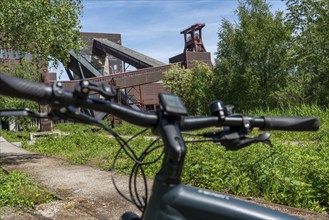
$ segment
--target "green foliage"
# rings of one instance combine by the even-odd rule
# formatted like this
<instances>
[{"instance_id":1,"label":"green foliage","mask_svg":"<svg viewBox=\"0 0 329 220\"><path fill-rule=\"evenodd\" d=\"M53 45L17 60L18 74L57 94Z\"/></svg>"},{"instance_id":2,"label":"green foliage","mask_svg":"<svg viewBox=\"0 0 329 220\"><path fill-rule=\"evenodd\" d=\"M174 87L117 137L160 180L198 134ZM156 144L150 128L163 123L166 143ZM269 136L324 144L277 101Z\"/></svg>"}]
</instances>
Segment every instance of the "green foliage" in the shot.
<instances>
[{"instance_id":1,"label":"green foliage","mask_svg":"<svg viewBox=\"0 0 329 220\"><path fill-rule=\"evenodd\" d=\"M81 15L82 5L80 0L53 0L49 1L31 0L27 1L13 0L2 0L0 3L0 26L1 32L0 43L1 47L8 48L24 53L28 53L34 56L36 59L44 61L49 59L50 57L59 60L64 63L69 62L69 51L72 49L78 51L81 45L80 35L79 31L80 27L79 15Z\"/></svg>"},{"instance_id":2,"label":"green foliage","mask_svg":"<svg viewBox=\"0 0 329 220\"><path fill-rule=\"evenodd\" d=\"M215 70L216 76L215 80L217 87L213 90L218 92L217 97L242 109L248 109L256 107L268 107L294 105L300 105L304 103L314 103L325 106L329 104L329 92L328 88L329 80L328 72L329 62L329 41L327 35L329 28L329 2L325 0L314 1L310 0L287 0L287 13L278 12L274 14L270 13L268 4L263 0L248 0L241 1L236 11L238 22L234 25L223 19L218 33L219 39Z\"/></svg>"},{"instance_id":3,"label":"green foliage","mask_svg":"<svg viewBox=\"0 0 329 220\"><path fill-rule=\"evenodd\" d=\"M278 106L296 106L301 105L304 103L317 103L313 100L312 102L313 96L308 92L311 87L313 87L312 83L312 79L310 75L308 74L301 74L299 75L292 75L288 76L287 81L288 82L285 87L281 87L279 90L275 91L271 94L272 98L276 100Z\"/></svg>"},{"instance_id":4,"label":"green foliage","mask_svg":"<svg viewBox=\"0 0 329 220\"><path fill-rule=\"evenodd\" d=\"M326 105L329 103L329 92L328 88L329 80L329 58L328 60L329 54L328 50L329 46L329 40L327 36L329 29L329 16L328 12L329 6L329 2L326 0L312 1L314 0L288 0L287 3L288 8L287 19L288 24L294 32L294 37L293 41L288 42L292 50L290 61L297 71L294 74L298 77L306 77L306 81L310 79L309 86L305 87L305 92L307 101L315 102L319 104Z\"/></svg>"},{"instance_id":5,"label":"green foliage","mask_svg":"<svg viewBox=\"0 0 329 220\"><path fill-rule=\"evenodd\" d=\"M49 194L46 190L41 187L34 181L30 179L24 174L20 172L16 171L10 172L12 173L7 174L0 168L0 207L7 206L14 206L18 205L24 207L31 208L35 205L51 201L51 200L55 199L53 195Z\"/></svg>"},{"instance_id":6,"label":"green foliage","mask_svg":"<svg viewBox=\"0 0 329 220\"><path fill-rule=\"evenodd\" d=\"M60 130L65 133L61 137L55 136L50 136L37 139L36 143L31 146L24 144L24 147L33 151L48 155L53 155L65 158L70 162L74 164L86 164L99 167L107 170L112 164L115 155L119 148L119 145L116 140L104 131L94 127L77 124L73 124L69 123L69 124L56 125L55 128ZM136 134L143 129L124 122L124 126L120 128L116 128L116 131L129 136L123 139L129 139L131 135ZM129 143L138 154L141 154L147 144L152 142L154 140L145 140L142 138L137 138L137 139ZM119 169L124 170L127 175L131 169L123 169L122 167L126 168L133 164L131 162L127 157L122 156L118 163ZM149 136L150 132L143 134ZM153 153L159 154L159 150ZM155 171L153 167L153 174ZM127 133L123 132L127 130Z\"/></svg>"},{"instance_id":7,"label":"green foliage","mask_svg":"<svg viewBox=\"0 0 329 220\"><path fill-rule=\"evenodd\" d=\"M315 105L303 105L298 107L294 106L269 110L264 110L258 109L248 114L261 116L265 115L280 116L284 115L291 116L299 115L302 116L314 116L319 118L321 122L321 129L317 132L293 132L271 131L271 140L274 148L259 144L234 152L228 152L220 147L216 148L213 144L195 144L188 148L187 162L185 168L185 181L190 182L194 185L220 191L227 192L243 196L261 197L269 201L296 207L304 208L320 212L329 212L329 206L328 194L329 190L328 174L329 168L329 156L328 139L329 127L328 123L329 119L328 109L322 109Z\"/></svg>"},{"instance_id":8,"label":"green foliage","mask_svg":"<svg viewBox=\"0 0 329 220\"><path fill-rule=\"evenodd\" d=\"M37 64L27 60L22 59L18 62L13 63L11 68L5 65L1 66L1 71L14 76L25 79L33 81L40 81L41 77L41 74L39 66ZM19 99L10 97L0 96L0 109L25 109L27 108L33 111L39 111L38 103L22 99ZM31 127L33 119L25 117L16 118L10 117L3 118L0 120L8 121L12 121L16 120L18 124L22 127Z\"/></svg>"},{"instance_id":9,"label":"green foliage","mask_svg":"<svg viewBox=\"0 0 329 220\"><path fill-rule=\"evenodd\" d=\"M320 121L320 130L316 132L292 132L270 131L273 135L279 134L278 136L281 140L292 141L313 141L317 143L323 142L327 141L329 137L328 133L329 125L329 108L321 108L314 104L310 105L304 104L305 105L295 106L282 107L274 109L257 109L253 111L253 115L263 116L267 115L268 116L283 116L281 115L290 116L306 116L304 117L312 116L317 117Z\"/></svg>"},{"instance_id":10,"label":"green foliage","mask_svg":"<svg viewBox=\"0 0 329 220\"><path fill-rule=\"evenodd\" d=\"M195 62L193 68L192 67L192 72L191 91L190 89L189 94L187 97L190 108L189 109L189 114L192 115L203 115L208 113L209 111L209 103L214 100L213 89L212 91L213 76L213 72L207 64L203 63L199 63Z\"/></svg>"},{"instance_id":11,"label":"green foliage","mask_svg":"<svg viewBox=\"0 0 329 220\"><path fill-rule=\"evenodd\" d=\"M65 122L67 123L62 123L54 124L53 127L54 130L59 130L65 133L68 132L86 132L92 132L92 129L95 129L95 127L90 125L84 125L77 123L69 122Z\"/></svg>"},{"instance_id":12,"label":"green foliage","mask_svg":"<svg viewBox=\"0 0 329 220\"><path fill-rule=\"evenodd\" d=\"M71 163L78 164L84 164L92 160L94 164L103 163L107 161L109 157L113 156L111 148L116 145L115 139L111 138L103 133L98 131L94 132L90 127L81 127L81 124L79 129L77 129L77 126L72 126L70 132L59 137L55 136L50 136L38 139L33 146L26 146L28 149L48 155L54 155L67 158Z\"/></svg>"},{"instance_id":13,"label":"green foliage","mask_svg":"<svg viewBox=\"0 0 329 220\"><path fill-rule=\"evenodd\" d=\"M208 108L209 104L213 99L212 85L213 79L213 72L207 64L195 62L192 69L183 69L176 65L172 66L169 70L164 73L163 79L164 85L168 88L175 94L181 97L187 108L190 115L199 115L208 113Z\"/></svg>"},{"instance_id":14,"label":"green foliage","mask_svg":"<svg viewBox=\"0 0 329 220\"><path fill-rule=\"evenodd\" d=\"M282 12L277 12L275 15L269 12L269 6L261 0L248 0L240 3L237 13L240 22L233 26L227 19L222 21L221 27L218 35L219 39L215 70L216 74L216 89L218 97L228 103L233 104L244 109L262 106L271 106L275 105L277 101L272 94L286 85L289 66L287 65L288 53L288 49L286 45L290 37L290 30L284 25Z\"/></svg>"},{"instance_id":15,"label":"green foliage","mask_svg":"<svg viewBox=\"0 0 329 220\"><path fill-rule=\"evenodd\" d=\"M122 125L118 126L116 126L113 130L119 134L132 135L134 135L139 132L143 130L143 128L132 124L131 123L123 122ZM142 134L145 135L152 135L152 132L149 130Z\"/></svg>"},{"instance_id":16,"label":"green foliage","mask_svg":"<svg viewBox=\"0 0 329 220\"><path fill-rule=\"evenodd\" d=\"M13 63L11 68L7 65L2 65L0 70L11 75L21 78L34 81L40 81L41 77L41 73L39 68L37 64L23 59L16 63ZM0 96L0 109L16 109L28 108L32 110L37 110L38 105L34 102L29 101L21 99L19 99L8 97Z\"/></svg>"},{"instance_id":17,"label":"green foliage","mask_svg":"<svg viewBox=\"0 0 329 220\"><path fill-rule=\"evenodd\" d=\"M261 144L253 145L238 151L226 151L223 147L210 143L187 143L187 154L183 177L183 182L207 189L231 193L242 196L249 196L266 199L268 201L320 212L329 212L329 181L328 177L329 169L329 150L328 146L329 136L329 110L320 108L315 105L303 105L298 107L291 106L268 110L255 110L248 114L261 116L266 115L279 116L283 115L292 116L298 115L303 116L313 115L319 118L321 122L321 129L317 132L291 132L275 131L271 132L271 140L274 148ZM27 147L30 149L48 155L54 155L66 158L73 163L81 163L99 167L107 170L112 164L114 157L119 147L113 138L109 138L107 134L99 131L93 132L92 127L73 124L57 126L62 129L70 135L58 137L48 137L38 140L35 145ZM117 161L117 171L129 175L133 162L122 154ZM138 156L152 140L148 139L138 138L130 144ZM153 165L144 167L146 175L153 177L160 167L161 160ZM132 130L137 133L141 128L136 127L132 129L129 123L118 129L122 135L127 131L131 135ZM162 154L162 146L148 157L146 161L153 161ZM253 134L262 132L255 130Z\"/></svg>"},{"instance_id":18,"label":"green foliage","mask_svg":"<svg viewBox=\"0 0 329 220\"><path fill-rule=\"evenodd\" d=\"M25 131L27 130L17 131L19 132L14 131L4 130L0 130L0 136L4 137L7 141L12 142L25 142L29 140L29 133L33 130Z\"/></svg>"},{"instance_id":19,"label":"green foliage","mask_svg":"<svg viewBox=\"0 0 329 220\"><path fill-rule=\"evenodd\" d=\"M269 4L263 0L246 0L240 2L236 12L239 21L233 24L226 20L221 21L218 36L219 40L215 67L213 71L197 67L192 69L181 69L177 66L173 67L164 74L164 84L174 93L182 97L188 109L191 114L206 114L208 103L215 98L222 100L228 104L233 104L239 111L251 109L295 105L301 105L305 103L313 103L325 106L329 104L329 92L328 88L329 80L329 50L328 29L329 17L328 12L329 4L327 0L314 1L310 0L286 0L288 13L279 12L271 13Z\"/></svg>"},{"instance_id":20,"label":"green foliage","mask_svg":"<svg viewBox=\"0 0 329 220\"><path fill-rule=\"evenodd\" d=\"M192 78L192 74L190 69L181 68L180 65L172 65L170 69L164 73L163 78L163 84L173 92L183 98L187 96L188 96L188 92L190 89Z\"/></svg>"},{"instance_id":21,"label":"green foliage","mask_svg":"<svg viewBox=\"0 0 329 220\"><path fill-rule=\"evenodd\" d=\"M41 73L39 68L38 65L32 62L23 59L16 63L12 63L12 69L5 65L1 66L1 71L19 78L21 78L33 81L40 81L41 77ZM8 97L0 96L0 109L5 109L28 108L32 110L37 110L38 105L35 102L19 99Z\"/></svg>"},{"instance_id":22,"label":"green foliage","mask_svg":"<svg viewBox=\"0 0 329 220\"><path fill-rule=\"evenodd\" d=\"M189 152L185 169L184 180L197 186L210 189L234 194L242 196L263 197L268 201L312 210L322 212L328 209L328 196L329 184L326 177L329 167L328 161L329 153L328 148L324 145L317 145L306 143L297 145L293 145L288 143L284 144L276 139L273 143L275 147L271 148L263 145L254 145L248 148L235 152L228 152L219 147L217 148L209 144L195 144L189 148Z\"/></svg>"}]
</instances>

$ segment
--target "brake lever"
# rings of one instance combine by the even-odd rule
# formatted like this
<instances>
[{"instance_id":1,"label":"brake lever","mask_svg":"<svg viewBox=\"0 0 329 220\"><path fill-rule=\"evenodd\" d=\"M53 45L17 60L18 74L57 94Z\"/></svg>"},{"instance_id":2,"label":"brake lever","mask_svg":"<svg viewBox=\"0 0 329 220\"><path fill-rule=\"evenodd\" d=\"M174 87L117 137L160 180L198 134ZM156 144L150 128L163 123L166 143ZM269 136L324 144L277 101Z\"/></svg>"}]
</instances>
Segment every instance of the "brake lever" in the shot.
<instances>
[{"instance_id":1,"label":"brake lever","mask_svg":"<svg viewBox=\"0 0 329 220\"><path fill-rule=\"evenodd\" d=\"M270 137L270 133L266 132L266 133L261 134L256 137L248 137L244 136L236 138L232 138L237 135L233 133L234 134L225 135L221 138L220 138L219 142L224 146L226 150L230 150L233 151L241 149L255 143L263 143L268 145L272 147L272 144L269 138Z\"/></svg>"},{"instance_id":2,"label":"brake lever","mask_svg":"<svg viewBox=\"0 0 329 220\"><path fill-rule=\"evenodd\" d=\"M256 137L247 137L246 135L251 132L252 128L246 128L244 126L240 127L233 127L235 128L228 127L224 127L224 129L220 131L204 133L202 137L211 138L214 143L219 143L224 146L227 150L233 150L231 151L242 149L240 148L246 147L254 143L259 143L259 142L267 144L272 147L271 141L269 140L270 136L268 132L261 134Z\"/></svg>"},{"instance_id":3,"label":"brake lever","mask_svg":"<svg viewBox=\"0 0 329 220\"><path fill-rule=\"evenodd\" d=\"M97 119L86 114L82 112L76 108L72 106L63 106L61 107L53 110L52 113L56 116L62 119L76 122L86 124L93 125L101 127L103 127L103 124L97 120Z\"/></svg>"}]
</instances>

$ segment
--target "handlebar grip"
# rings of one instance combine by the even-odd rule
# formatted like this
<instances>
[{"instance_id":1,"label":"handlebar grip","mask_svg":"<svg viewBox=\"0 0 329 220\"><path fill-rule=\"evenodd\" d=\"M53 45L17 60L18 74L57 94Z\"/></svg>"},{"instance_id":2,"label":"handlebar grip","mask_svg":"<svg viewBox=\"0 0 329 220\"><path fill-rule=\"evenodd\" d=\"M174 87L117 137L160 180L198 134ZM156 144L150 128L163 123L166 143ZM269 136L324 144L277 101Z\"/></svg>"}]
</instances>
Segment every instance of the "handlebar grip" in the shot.
<instances>
[{"instance_id":1,"label":"handlebar grip","mask_svg":"<svg viewBox=\"0 0 329 220\"><path fill-rule=\"evenodd\" d=\"M52 97L52 88L43 84L21 79L15 77L0 73L0 94L13 97L31 100L39 103L40 104L48 104Z\"/></svg>"},{"instance_id":2,"label":"handlebar grip","mask_svg":"<svg viewBox=\"0 0 329 220\"><path fill-rule=\"evenodd\" d=\"M296 131L315 131L319 129L320 123L318 119L314 117L267 117L269 116L263 117L264 119L264 125L261 130L277 130Z\"/></svg>"}]
</instances>

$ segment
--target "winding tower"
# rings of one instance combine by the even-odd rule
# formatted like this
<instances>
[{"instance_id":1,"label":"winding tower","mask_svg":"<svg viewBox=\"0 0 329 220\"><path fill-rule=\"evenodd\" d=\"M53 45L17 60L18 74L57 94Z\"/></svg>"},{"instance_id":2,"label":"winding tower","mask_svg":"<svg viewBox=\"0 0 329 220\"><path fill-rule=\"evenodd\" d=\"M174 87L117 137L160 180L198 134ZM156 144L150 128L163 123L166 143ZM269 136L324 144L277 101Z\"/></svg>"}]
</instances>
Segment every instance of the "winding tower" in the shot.
<instances>
[{"instance_id":1,"label":"winding tower","mask_svg":"<svg viewBox=\"0 0 329 220\"><path fill-rule=\"evenodd\" d=\"M184 40L185 44L183 53L169 59L170 64L171 63L181 63L182 66L186 68L191 68L193 65L193 61L196 60L198 61L207 63L208 65L212 66L211 59L211 53L207 52L203 43L202 34L202 28L205 27L205 24L195 24L190 27L180 32L180 33L184 35Z\"/></svg>"},{"instance_id":2,"label":"winding tower","mask_svg":"<svg viewBox=\"0 0 329 220\"><path fill-rule=\"evenodd\" d=\"M202 28L205 27L205 24L196 24L182 31L181 34L184 34L184 39L185 43L184 52L206 52L206 50L202 40Z\"/></svg>"}]
</instances>

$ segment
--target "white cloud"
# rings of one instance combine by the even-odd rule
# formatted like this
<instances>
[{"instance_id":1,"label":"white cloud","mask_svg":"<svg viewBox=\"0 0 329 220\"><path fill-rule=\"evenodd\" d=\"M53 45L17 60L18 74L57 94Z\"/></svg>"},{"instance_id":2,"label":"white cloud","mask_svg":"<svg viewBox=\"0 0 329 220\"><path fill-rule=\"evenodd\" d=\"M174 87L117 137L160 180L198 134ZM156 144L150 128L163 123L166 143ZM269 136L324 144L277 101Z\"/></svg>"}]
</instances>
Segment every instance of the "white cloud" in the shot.
<instances>
[{"instance_id":1,"label":"white cloud","mask_svg":"<svg viewBox=\"0 0 329 220\"><path fill-rule=\"evenodd\" d=\"M233 22L236 18L234 12L238 4L238 0L146 0L83 0L84 12L81 18L82 31L87 32L112 33L121 33L123 46L127 47L150 56L163 62L168 63L169 58L174 56L183 52L184 47L183 36L179 33L183 30L196 23L205 23L206 27L203 30L203 41L208 52L211 53L212 60L214 60L217 49L218 36L217 35L222 19L224 18ZM285 9L284 3L279 0L269 0L273 10Z\"/></svg>"},{"instance_id":2,"label":"white cloud","mask_svg":"<svg viewBox=\"0 0 329 220\"><path fill-rule=\"evenodd\" d=\"M127 47L138 51L161 61L167 63L169 58L182 52L184 47L183 36L179 33L186 28L196 23L205 23L206 27L203 30L203 38L206 49L210 52L213 58L217 48L218 37L217 35L222 18L225 18L233 22L235 18L234 11L238 4L238 0L205 0L201 1L173 0L161 1L155 0L132 0L121 1L123 0L100 1L84 0L84 17L80 20L82 21L83 31L90 32L121 33L123 45ZM272 0L271 2L276 8L280 8L284 3Z\"/></svg>"}]
</instances>

